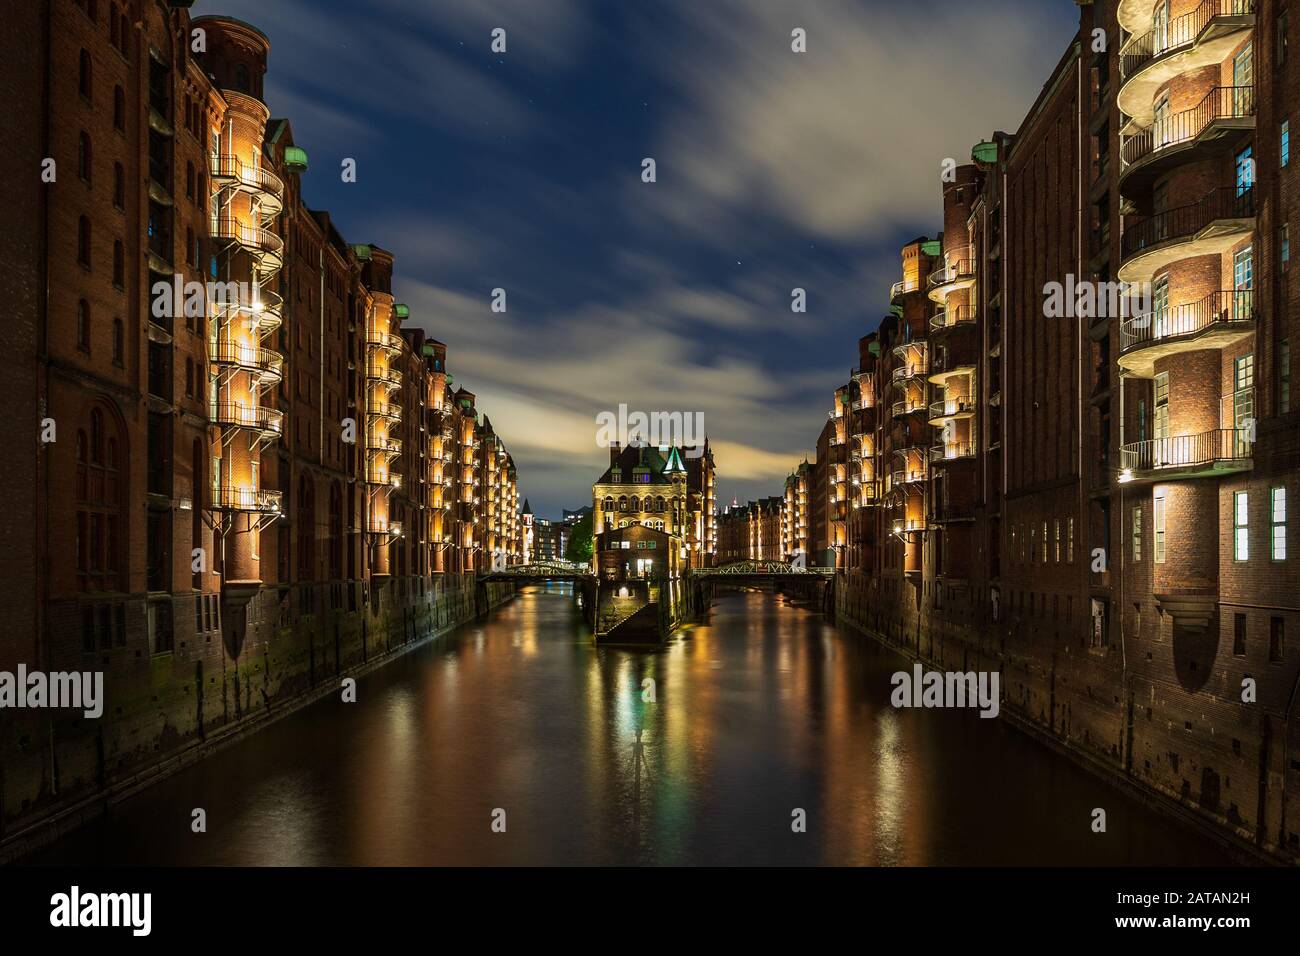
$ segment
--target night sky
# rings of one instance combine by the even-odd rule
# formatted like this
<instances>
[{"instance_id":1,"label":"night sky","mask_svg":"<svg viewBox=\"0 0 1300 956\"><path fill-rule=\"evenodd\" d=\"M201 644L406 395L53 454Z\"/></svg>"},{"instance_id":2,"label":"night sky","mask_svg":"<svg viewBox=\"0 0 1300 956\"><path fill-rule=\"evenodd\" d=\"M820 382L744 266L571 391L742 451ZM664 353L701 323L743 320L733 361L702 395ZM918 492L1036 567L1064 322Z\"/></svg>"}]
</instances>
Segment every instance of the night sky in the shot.
<instances>
[{"instance_id":1,"label":"night sky","mask_svg":"<svg viewBox=\"0 0 1300 956\"><path fill-rule=\"evenodd\" d=\"M966 163L973 143L1018 126L1073 34L1078 14L1073 0L892 0L669 0L200 0L191 13L232 15L258 26L272 41L266 98L274 116L286 116L312 161L302 189L311 207L329 210L348 241L380 244L396 255L395 294L412 308L411 320L448 345L448 367L491 419L518 463L521 493L544 518L584 504L609 455L596 444L596 414L625 402L633 410L701 411L718 461L720 504L776 493L792 465L811 452L836 388L857 363L856 341L885 315L902 243L940 230L940 164L946 156ZM791 289L807 289L808 313L791 313ZM791 52L791 30L807 30L807 53ZM507 53L491 53L491 31L506 29ZM491 290L506 289L507 312L490 311ZM357 183L341 182L343 158L357 161ZM640 181L645 157L656 159L657 183Z\"/></svg>"}]
</instances>

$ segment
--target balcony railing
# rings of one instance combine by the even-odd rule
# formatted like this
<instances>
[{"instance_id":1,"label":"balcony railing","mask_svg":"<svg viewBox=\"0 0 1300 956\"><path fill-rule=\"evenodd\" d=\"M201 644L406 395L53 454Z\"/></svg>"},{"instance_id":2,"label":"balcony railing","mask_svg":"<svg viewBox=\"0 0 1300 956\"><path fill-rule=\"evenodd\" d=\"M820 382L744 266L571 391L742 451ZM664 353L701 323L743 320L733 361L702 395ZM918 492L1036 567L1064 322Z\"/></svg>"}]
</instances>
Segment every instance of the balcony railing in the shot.
<instances>
[{"instance_id":1,"label":"balcony railing","mask_svg":"<svg viewBox=\"0 0 1300 956\"><path fill-rule=\"evenodd\" d=\"M914 279L909 280L905 279L894 283L891 287L890 294L891 302L895 302L907 293L919 290L919 281Z\"/></svg>"},{"instance_id":2,"label":"balcony railing","mask_svg":"<svg viewBox=\"0 0 1300 956\"><path fill-rule=\"evenodd\" d=\"M1159 438L1124 445L1121 449L1121 465L1126 475L1192 466L1212 465L1218 462L1240 461L1251 457L1253 443L1250 439L1248 429L1217 429L1197 434Z\"/></svg>"},{"instance_id":3,"label":"balcony railing","mask_svg":"<svg viewBox=\"0 0 1300 956\"><path fill-rule=\"evenodd\" d=\"M366 449L370 452L386 455L400 455L402 444L400 439L384 436L368 436L366 440Z\"/></svg>"},{"instance_id":4,"label":"balcony railing","mask_svg":"<svg viewBox=\"0 0 1300 956\"><path fill-rule=\"evenodd\" d=\"M975 453L974 446L971 442L936 443L930 450L930 458L932 463L939 463L973 458Z\"/></svg>"},{"instance_id":5,"label":"balcony railing","mask_svg":"<svg viewBox=\"0 0 1300 956\"><path fill-rule=\"evenodd\" d=\"M215 365L237 368L261 376L264 384L274 384L283 378L283 358L278 352L257 346L222 339L218 339L209 346L210 361Z\"/></svg>"},{"instance_id":6,"label":"balcony railing","mask_svg":"<svg viewBox=\"0 0 1300 956\"><path fill-rule=\"evenodd\" d=\"M383 401L372 400L367 403L366 411L368 415L383 418L390 420L400 420L402 410L400 405Z\"/></svg>"},{"instance_id":7,"label":"balcony railing","mask_svg":"<svg viewBox=\"0 0 1300 956\"><path fill-rule=\"evenodd\" d=\"M222 155L210 158L210 174L214 179L235 181L251 189L270 194L278 198L283 196L284 184L280 177L264 167L247 164L235 156Z\"/></svg>"},{"instance_id":8,"label":"balcony railing","mask_svg":"<svg viewBox=\"0 0 1300 956\"><path fill-rule=\"evenodd\" d=\"M1212 191L1198 202L1169 210L1132 223L1125 229L1121 242L1122 257L1127 259L1150 248L1169 242L1190 240L1211 224L1219 220L1246 219L1255 216L1255 197L1253 188L1221 187Z\"/></svg>"},{"instance_id":9,"label":"balcony railing","mask_svg":"<svg viewBox=\"0 0 1300 956\"><path fill-rule=\"evenodd\" d=\"M263 260L264 265L277 270L283 262L283 241L280 236L269 230L239 221L230 217L220 217L211 224L211 233L214 238L224 239L234 241L247 251Z\"/></svg>"},{"instance_id":10,"label":"balcony railing","mask_svg":"<svg viewBox=\"0 0 1300 956\"><path fill-rule=\"evenodd\" d=\"M219 325L241 318L253 321L258 334L264 334L279 327L282 321L283 300L279 294L267 288L257 288L251 301L243 301L237 293L228 298L216 298L212 299L213 315Z\"/></svg>"},{"instance_id":11,"label":"balcony railing","mask_svg":"<svg viewBox=\"0 0 1300 956\"><path fill-rule=\"evenodd\" d=\"M973 325L976 318L974 307L968 306L960 306L955 308L939 312L930 320L930 327L933 332L950 329L962 325Z\"/></svg>"},{"instance_id":12,"label":"balcony railing","mask_svg":"<svg viewBox=\"0 0 1300 956\"><path fill-rule=\"evenodd\" d=\"M1204 0L1195 10L1170 20L1163 26L1136 37L1124 46L1120 54L1121 76L1130 77L1155 58L1191 46L1195 43L1212 19L1217 17L1250 15L1255 13L1256 0Z\"/></svg>"},{"instance_id":13,"label":"balcony railing","mask_svg":"<svg viewBox=\"0 0 1300 956\"><path fill-rule=\"evenodd\" d=\"M969 396L962 396L938 401L929 405L929 417L931 421L948 418L974 412L974 402Z\"/></svg>"},{"instance_id":14,"label":"balcony railing","mask_svg":"<svg viewBox=\"0 0 1300 956\"><path fill-rule=\"evenodd\" d=\"M402 379L400 370L395 368L369 368L366 373L367 379L392 387L400 387Z\"/></svg>"},{"instance_id":15,"label":"balcony railing","mask_svg":"<svg viewBox=\"0 0 1300 956\"><path fill-rule=\"evenodd\" d=\"M969 247L949 256L945 265L931 274L928 279L928 287L932 291L947 285L974 278L975 274L975 262Z\"/></svg>"},{"instance_id":16,"label":"balcony railing","mask_svg":"<svg viewBox=\"0 0 1300 956\"><path fill-rule=\"evenodd\" d=\"M914 378L921 377L927 374L928 368L928 362L912 362L897 367L893 370L892 377L892 381L896 384Z\"/></svg>"},{"instance_id":17,"label":"balcony railing","mask_svg":"<svg viewBox=\"0 0 1300 956\"><path fill-rule=\"evenodd\" d=\"M924 411L926 407L924 399L906 399L893 403L892 415L896 418L905 416L914 413Z\"/></svg>"},{"instance_id":18,"label":"balcony railing","mask_svg":"<svg viewBox=\"0 0 1300 956\"><path fill-rule=\"evenodd\" d=\"M234 403L219 403L210 410L211 420L216 424L224 426L241 427L278 434L282 432L283 412L278 409L262 406L253 406Z\"/></svg>"},{"instance_id":19,"label":"balcony railing","mask_svg":"<svg viewBox=\"0 0 1300 956\"><path fill-rule=\"evenodd\" d=\"M1121 151L1125 166L1132 165L1165 149L1195 140L1212 124L1219 121L1248 118L1255 116L1255 90L1253 86L1217 87L1211 90L1197 106L1153 122L1151 127L1131 136L1124 137Z\"/></svg>"},{"instance_id":20,"label":"balcony railing","mask_svg":"<svg viewBox=\"0 0 1300 956\"><path fill-rule=\"evenodd\" d=\"M365 333L365 341L368 346L394 352L400 352L403 342L401 336L385 330L375 329L367 329Z\"/></svg>"},{"instance_id":21,"label":"balcony railing","mask_svg":"<svg viewBox=\"0 0 1300 956\"><path fill-rule=\"evenodd\" d=\"M1133 317L1123 321L1120 330L1121 350L1125 351L1185 336L1193 336L1219 325L1254 321L1256 316L1254 290L1244 289L1213 292L1199 301Z\"/></svg>"},{"instance_id":22,"label":"balcony railing","mask_svg":"<svg viewBox=\"0 0 1300 956\"><path fill-rule=\"evenodd\" d=\"M214 484L212 491L213 509L220 510L272 514L282 513L283 492L278 490L268 490L239 486Z\"/></svg>"}]
</instances>

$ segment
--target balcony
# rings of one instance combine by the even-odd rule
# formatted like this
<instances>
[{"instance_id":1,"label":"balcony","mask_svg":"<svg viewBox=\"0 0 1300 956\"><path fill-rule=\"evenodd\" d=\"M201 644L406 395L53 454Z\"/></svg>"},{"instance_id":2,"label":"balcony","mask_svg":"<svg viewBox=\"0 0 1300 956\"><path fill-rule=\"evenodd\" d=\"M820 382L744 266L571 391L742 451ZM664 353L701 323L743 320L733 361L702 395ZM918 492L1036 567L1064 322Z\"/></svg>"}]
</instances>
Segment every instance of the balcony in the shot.
<instances>
[{"instance_id":1,"label":"balcony","mask_svg":"<svg viewBox=\"0 0 1300 956\"><path fill-rule=\"evenodd\" d=\"M282 323L283 300L279 294L268 289L254 287L252 299L244 302L237 293L229 298L214 297L212 304L213 308L213 316L218 325L223 325L237 321L249 322L250 331L261 336L277 329Z\"/></svg>"},{"instance_id":2,"label":"balcony","mask_svg":"<svg viewBox=\"0 0 1300 956\"><path fill-rule=\"evenodd\" d=\"M1223 349L1250 337L1254 333L1256 316L1254 290L1217 291L1197 302L1123 320L1120 329L1121 351L1117 360L1120 367L1139 378L1154 377L1154 363L1173 354L1209 349Z\"/></svg>"},{"instance_id":3,"label":"balcony","mask_svg":"<svg viewBox=\"0 0 1300 956\"><path fill-rule=\"evenodd\" d=\"M940 443L933 446L930 450L930 459L932 464L950 464L956 462L973 460L975 456L975 448L972 442L962 442Z\"/></svg>"},{"instance_id":4,"label":"balcony","mask_svg":"<svg viewBox=\"0 0 1300 956\"><path fill-rule=\"evenodd\" d=\"M976 319L975 309L970 306L961 306L939 312L930 319L930 327L932 334L938 333L960 327L974 327Z\"/></svg>"},{"instance_id":5,"label":"balcony","mask_svg":"<svg viewBox=\"0 0 1300 956\"><path fill-rule=\"evenodd\" d=\"M283 240L275 233L263 228L240 222L232 217L223 217L210 224L211 236L215 239L227 240L236 244L257 261L259 270L264 273L279 271L283 264Z\"/></svg>"},{"instance_id":6,"label":"balcony","mask_svg":"<svg viewBox=\"0 0 1300 956\"><path fill-rule=\"evenodd\" d=\"M283 492L278 490L265 490L239 486L224 485L212 487L212 506L214 510L266 514L281 514L283 505Z\"/></svg>"},{"instance_id":7,"label":"balcony","mask_svg":"<svg viewBox=\"0 0 1300 956\"><path fill-rule=\"evenodd\" d=\"M365 464L365 479L368 484L386 485L396 489L401 487L401 476L391 471L387 462L377 460Z\"/></svg>"},{"instance_id":8,"label":"balcony","mask_svg":"<svg viewBox=\"0 0 1300 956\"><path fill-rule=\"evenodd\" d=\"M209 344L209 359L214 366L241 371L257 376L261 385L275 385L283 379L283 357L277 352L257 346L221 339Z\"/></svg>"},{"instance_id":9,"label":"balcony","mask_svg":"<svg viewBox=\"0 0 1300 956\"><path fill-rule=\"evenodd\" d=\"M1134 222L1125 229L1121 242L1121 264L1118 275L1120 281L1132 284L1150 282L1158 271L1175 261L1193 257L1222 254L1255 230L1255 194L1253 188L1223 187L1212 191L1199 202L1175 208Z\"/></svg>"},{"instance_id":10,"label":"balcony","mask_svg":"<svg viewBox=\"0 0 1300 956\"><path fill-rule=\"evenodd\" d=\"M404 341L401 336L388 331L377 329L366 329L365 334L365 342L368 347L393 353L400 353Z\"/></svg>"},{"instance_id":11,"label":"balcony","mask_svg":"<svg viewBox=\"0 0 1300 956\"><path fill-rule=\"evenodd\" d=\"M942 502L934 502L931 507L929 518L930 524L940 526L952 523L970 522L974 520L975 514L975 508L972 503Z\"/></svg>"},{"instance_id":12,"label":"balcony","mask_svg":"<svg viewBox=\"0 0 1300 956\"><path fill-rule=\"evenodd\" d=\"M1253 464L1251 459L1253 443L1250 439L1248 429L1214 429L1197 434L1160 438L1122 445L1120 482L1185 479L1220 476L1249 470Z\"/></svg>"},{"instance_id":13,"label":"balcony","mask_svg":"<svg viewBox=\"0 0 1300 956\"><path fill-rule=\"evenodd\" d=\"M402 409L400 405L393 403L377 400L372 400L367 403L366 409L367 415L391 421L400 421Z\"/></svg>"},{"instance_id":14,"label":"balcony","mask_svg":"<svg viewBox=\"0 0 1300 956\"><path fill-rule=\"evenodd\" d=\"M1135 134L1121 137L1122 170L1120 184L1123 193L1128 196L1149 188L1154 180L1179 164L1206 158L1234 143L1231 135L1255 128L1255 91L1253 86L1213 88L1196 107L1153 122Z\"/></svg>"},{"instance_id":15,"label":"balcony","mask_svg":"<svg viewBox=\"0 0 1300 956\"><path fill-rule=\"evenodd\" d=\"M366 375L367 380L389 388L396 389L400 388L402 383L402 377L399 369L393 368L376 368L368 367Z\"/></svg>"},{"instance_id":16,"label":"balcony","mask_svg":"<svg viewBox=\"0 0 1300 956\"><path fill-rule=\"evenodd\" d=\"M211 409L210 418L213 423L225 427L238 427L258 432L269 437L281 435L283 423L283 412L274 408L233 403L219 403Z\"/></svg>"},{"instance_id":17,"label":"balcony","mask_svg":"<svg viewBox=\"0 0 1300 956\"><path fill-rule=\"evenodd\" d=\"M962 418L971 418L975 413L974 399L964 395L945 399L934 403L929 406L929 417L927 422L931 425L940 426L947 421Z\"/></svg>"},{"instance_id":18,"label":"balcony","mask_svg":"<svg viewBox=\"0 0 1300 956\"><path fill-rule=\"evenodd\" d=\"M975 281L975 262L970 247L948 256L947 264L931 274L927 280L929 298L936 303L945 304L949 294L971 288Z\"/></svg>"},{"instance_id":19,"label":"balcony","mask_svg":"<svg viewBox=\"0 0 1300 956\"><path fill-rule=\"evenodd\" d=\"M918 290L920 284L918 280L914 279L905 279L894 283L891 287L890 294L891 304L900 304L904 295Z\"/></svg>"},{"instance_id":20,"label":"balcony","mask_svg":"<svg viewBox=\"0 0 1300 956\"><path fill-rule=\"evenodd\" d=\"M895 418L901 418L911 414L924 411L926 407L925 399L918 399L910 398L893 403L892 408L892 416Z\"/></svg>"},{"instance_id":21,"label":"balcony","mask_svg":"<svg viewBox=\"0 0 1300 956\"><path fill-rule=\"evenodd\" d=\"M1158 90L1176 76L1223 63L1255 23L1255 0L1204 0L1195 10L1171 20L1160 28L1152 29L1151 2L1146 2L1146 23L1120 51L1120 69L1123 80L1118 97L1119 108L1141 126L1152 122L1153 102Z\"/></svg>"},{"instance_id":22,"label":"balcony","mask_svg":"<svg viewBox=\"0 0 1300 956\"><path fill-rule=\"evenodd\" d=\"M257 198L263 214L274 217L279 214L283 207L284 183L278 176L263 167L243 163L238 157L225 155L210 158L210 173L213 183L222 187L232 186L249 193Z\"/></svg>"},{"instance_id":23,"label":"balcony","mask_svg":"<svg viewBox=\"0 0 1300 956\"><path fill-rule=\"evenodd\" d=\"M928 362L922 360L903 364L893 369L892 380L896 387L909 381L924 378L928 370Z\"/></svg>"},{"instance_id":24,"label":"balcony","mask_svg":"<svg viewBox=\"0 0 1300 956\"><path fill-rule=\"evenodd\" d=\"M384 436L377 436L367 435L365 445L367 452L380 457L395 457L401 454L402 443L400 439Z\"/></svg>"}]
</instances>

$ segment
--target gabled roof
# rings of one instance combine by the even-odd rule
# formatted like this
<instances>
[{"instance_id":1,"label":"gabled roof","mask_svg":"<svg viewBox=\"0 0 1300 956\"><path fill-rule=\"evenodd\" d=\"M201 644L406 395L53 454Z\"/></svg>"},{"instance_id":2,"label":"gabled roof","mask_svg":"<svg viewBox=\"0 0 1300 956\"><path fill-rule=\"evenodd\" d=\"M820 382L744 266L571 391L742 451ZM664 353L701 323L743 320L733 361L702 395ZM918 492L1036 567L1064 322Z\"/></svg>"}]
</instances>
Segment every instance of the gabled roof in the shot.
<instances>
[{"instance_id":1,"label":"gabled roof","mask_svg":"<svg viewBox=\"0 0 1300 956\"><path fill-rule=\"evenodd\" d=\"M664 473L668 462L655 447L647 445L630 445L620 451L617 458L602 474L595 483L600 484L634 484L632 477L635 469L648 469L650 476L649 485L666 485L671 483L671 478ZM621 474L616 481L612 474L615 467L620 468ZM677 449L670 449L674 454Z\"/></svg>"}]
</instances>

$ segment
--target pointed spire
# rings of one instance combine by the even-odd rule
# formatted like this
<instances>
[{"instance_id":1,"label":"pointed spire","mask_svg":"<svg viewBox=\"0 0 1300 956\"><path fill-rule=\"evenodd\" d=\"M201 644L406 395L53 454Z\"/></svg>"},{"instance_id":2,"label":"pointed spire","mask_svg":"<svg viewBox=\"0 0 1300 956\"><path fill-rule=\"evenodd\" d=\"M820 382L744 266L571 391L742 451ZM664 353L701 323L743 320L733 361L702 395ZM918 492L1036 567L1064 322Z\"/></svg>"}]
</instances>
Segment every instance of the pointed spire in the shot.
<instances>
[{"instance_id":1,"label":"pointed spire","mask_svg":"<svg viewBox=\"0 0 1300 956\"><path fill-rule=\"evenodd\" d=\"M673 446L670 450L668 460L662 472L667 475L678 473L685 473L687 470L684 465L677 447Z\"/></svg>"}]
</instances>

